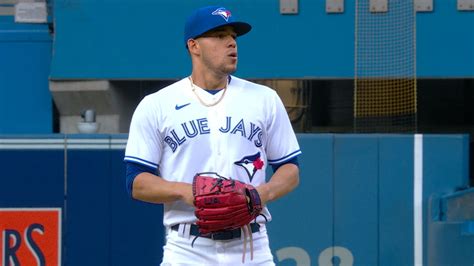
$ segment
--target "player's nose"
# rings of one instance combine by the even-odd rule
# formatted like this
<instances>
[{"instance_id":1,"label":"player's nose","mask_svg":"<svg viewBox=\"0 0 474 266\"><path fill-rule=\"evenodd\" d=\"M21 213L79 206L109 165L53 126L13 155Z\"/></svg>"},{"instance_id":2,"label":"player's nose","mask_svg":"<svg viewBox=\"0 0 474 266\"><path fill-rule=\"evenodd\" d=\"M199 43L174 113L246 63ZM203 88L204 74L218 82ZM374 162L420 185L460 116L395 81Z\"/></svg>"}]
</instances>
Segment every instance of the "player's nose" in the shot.
<instances>
[{"instance_id":1,"label":"player's nose","mask_svg":"<svg viewBox=\"0 0 474 266\"><path fill-rule=\"evenodd\" d=\"M228 38L228 46L231 47L235 48L237 46L236 39L234 37L230 36Z\"/></svg>"}]
</instances>

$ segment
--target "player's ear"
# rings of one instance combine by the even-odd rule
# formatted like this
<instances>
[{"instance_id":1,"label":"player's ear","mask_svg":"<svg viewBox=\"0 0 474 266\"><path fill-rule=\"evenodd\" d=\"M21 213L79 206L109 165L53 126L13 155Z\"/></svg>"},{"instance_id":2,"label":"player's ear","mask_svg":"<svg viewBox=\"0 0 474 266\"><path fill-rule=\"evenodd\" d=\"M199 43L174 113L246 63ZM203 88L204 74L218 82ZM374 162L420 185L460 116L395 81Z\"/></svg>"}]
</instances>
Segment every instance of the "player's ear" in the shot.
<instances>
[{"instance_id":1,"label":"player's ear","mask_svg":"<svg viewBox=\"0 0 474 266\"><path fill-rule=\"evenodd\" d=\"M194 39L189 39L187 42L189 52L192 54L197 54L199 49L199 42Z\"/></svg>"}]
</instances>

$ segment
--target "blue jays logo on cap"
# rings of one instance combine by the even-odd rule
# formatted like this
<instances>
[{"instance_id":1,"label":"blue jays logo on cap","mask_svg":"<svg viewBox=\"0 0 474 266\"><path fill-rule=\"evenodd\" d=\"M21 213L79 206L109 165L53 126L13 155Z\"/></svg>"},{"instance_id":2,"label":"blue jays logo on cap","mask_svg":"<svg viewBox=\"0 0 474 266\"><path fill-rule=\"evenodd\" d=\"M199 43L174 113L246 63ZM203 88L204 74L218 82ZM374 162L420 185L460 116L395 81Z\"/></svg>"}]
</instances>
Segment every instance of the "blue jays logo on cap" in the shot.
<instances>
[{"instance_id":1,"label":"blue jays logo on cap","mask_svg":"<svg viewBox=\"0 0 474 266\"><path fill-rule=\"evenodd\" d=\"M251 25L245 22L236 21L234 16L232 14L227 8L219 6L206 6L208 7L203 7L196 10L188 17L185 24L184 33L184 38L185 46L187 46L187 42L189 39L193 39L197 38L201 36L205 33L212 30L225 26L231 26L234 30L238 37L247 33L252 29Z\"/></svg>"},{"instance_id":2,"label":"blue jays logo on cap","mask_svg":"<svg viewBox=\"0 0 474 266\"><path fill-rule=\"evenodd\" d=\"M263 161L260 157L260 152L257 152L256 154L245 156L240 160L233 163L236 165L243 167L248 175L250 182L251 182L254 176L257 171L262 169L264 165Z\"/></svg>"},{"instance_id":3,"label":"blue jays logo on cap","mask_svg":"<svg viewBox=\"0 0 474 266\"><path fill-rule=\"evenodd\" d=\"M225 9L226 8L219 8L212 12L212 15L219 15L227 21L228 21L231 16L231 12L230 11Z\"/></svg>"}]
</instances>

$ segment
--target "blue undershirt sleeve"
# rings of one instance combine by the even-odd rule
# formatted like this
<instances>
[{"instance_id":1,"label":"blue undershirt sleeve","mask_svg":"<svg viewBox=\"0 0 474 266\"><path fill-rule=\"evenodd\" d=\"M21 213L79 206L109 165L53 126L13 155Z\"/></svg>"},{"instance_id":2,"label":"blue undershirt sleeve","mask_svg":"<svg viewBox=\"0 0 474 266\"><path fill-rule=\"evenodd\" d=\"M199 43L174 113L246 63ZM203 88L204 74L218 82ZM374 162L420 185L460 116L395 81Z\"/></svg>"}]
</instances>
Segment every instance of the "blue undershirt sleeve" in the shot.
<instances>
[{"instance_id":1,"label":"blue undershirt sleeve","mask_svg":"<svg viewBox=\"0 0 474 266\"><path fill-rule=\"evenodd\" d=\"M132 197L133 183L134 180L137 175L143 172L147 172L153 174L157 174L157 172L154 168L136 163L132 162L126 162L126 189L130 197Z\"/></svg>"},{"instance_id":2,"label":"blue undershirt sleeve","mask_svg":"<svg viewBox=\"0 0 474 266\"><path fill-rule=\"evenodd\" d=\"M285 164L290 163L294 164L299 167L298 159L297 156L294 157L286 161L282 162L278 164L271 164L273 171L274 172L275 172L279 169L278 168Z\"/></svg>"}]
</instances>

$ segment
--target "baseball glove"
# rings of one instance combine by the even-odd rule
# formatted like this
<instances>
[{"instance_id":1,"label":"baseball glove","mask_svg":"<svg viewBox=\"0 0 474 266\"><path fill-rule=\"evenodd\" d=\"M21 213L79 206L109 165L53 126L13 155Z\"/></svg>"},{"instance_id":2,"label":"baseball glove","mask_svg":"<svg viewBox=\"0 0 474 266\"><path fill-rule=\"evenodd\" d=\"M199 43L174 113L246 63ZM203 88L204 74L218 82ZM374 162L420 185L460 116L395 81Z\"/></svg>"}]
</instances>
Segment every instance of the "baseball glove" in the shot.
<instances>
[{"instance_id":1,"label":"baseball glove","mask_svg":"<svg viewBox=\"0 0 474 266\"><path fill-rule=\"evenodd\" d=\"M260 197L256 189L252 185L228 178L222 177L215 173L200 173L195 176L193 182L193 190L195 210L195 214L198 219L197 224L201 235L210 234L216 232L236 229L247 225L261 213L262 207ZM219 177L206 176L206 174L214 174Z\"/></svg>"}]
</instances>

